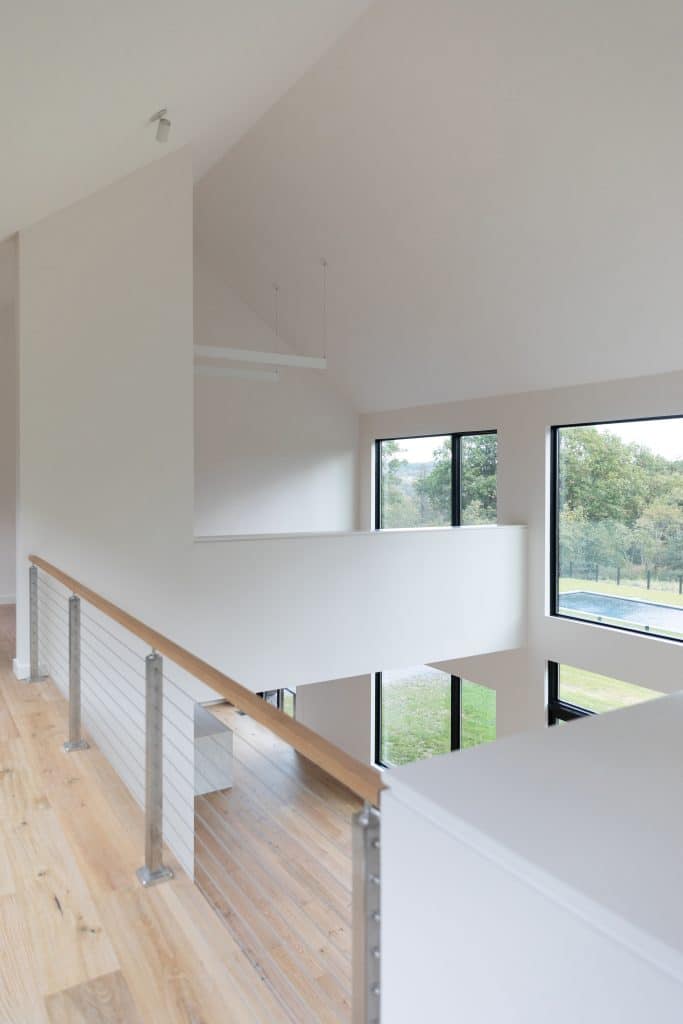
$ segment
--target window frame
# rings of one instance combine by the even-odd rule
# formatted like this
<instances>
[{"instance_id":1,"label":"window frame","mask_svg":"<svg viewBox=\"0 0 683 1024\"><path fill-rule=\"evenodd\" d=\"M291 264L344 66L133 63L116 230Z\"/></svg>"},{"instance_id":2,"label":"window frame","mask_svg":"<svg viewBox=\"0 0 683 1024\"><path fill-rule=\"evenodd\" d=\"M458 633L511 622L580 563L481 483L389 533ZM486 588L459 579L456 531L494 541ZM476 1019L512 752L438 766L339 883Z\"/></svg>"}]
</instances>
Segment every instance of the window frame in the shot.
<instances>
[{"instance_id":1,"label":"window frame","mask_svg":"<svg viewBox=\"0 0 683 1024\"><path fill-rule=\"evenodd\" d=\"M559 475L560 434L562 430L574 428L609 426L614 424L637 423L683 419L683 413L679 414L633 417L560 424L550 426L550 542L549 549L550 601L550 615L557 618L599 627L681 644L683 637L675 637L648 630L590 620L560 612L559 607L559 549L560 473Z\"/></svg>"},{"instance_id":2,"label":"window frame","mask_svg":"<svg viewBox=\"0 0 683 1024\"><path fill-rule=\"evenodd\" d=\"M441 437L451 437L451 527L462 526L462 503L461 484L462 440L465 438L499 434L497 428L480 430L471 430L456 432L451 431L405 436L376 438L374 444L375 465L374 498L374 529L378 531L385 529L401 529L382 527L381 522L382 506L381 499L382 484L381 477L381 447L383 443L391 441L414 440ZM422 529L431 527L406 527L406 529Z\"/></svg>"},{"instance_id":3,"label":"window frame","mask_svg":"<svg viewBox=\"0 0 683 1024\"><path fill-rule=\"evenodd\" d=\"M461 749L462 723L462 678L451 673L450 680L450 752ZM396 767L391 763L383 761L381 757L382 747L382 672L378 670L375 674L374 687L374 761L377 766L386 769Z\"/></svg>"},{"instance_id":4,"label":"window frame","mask_svg":"<svg viewBox=\"0 0 683 1024\"><path fill-rule=\"evenodd\" d=\"M558 721L570 721L582 718L594 716L599 713L560 699L560 663L549 661L547 665L547 685L548 689L547 710L548 726L556 725Z\"/></svg>"},{"instance_id":5,"label":"window frame","mask_svg":"<svg viewBox=\"0 0 683 1024\"><path fill-rule=\"evenodd\" d=\"M286 714L288 714L284 709L284 697L285 693L291 694L293 698L293 714L291 717L296 718L296 691L288 687L285 687L257 692L257 695L272 706ZM270 698L274 695L275 702Z\"/></svg>"}]
</instances>

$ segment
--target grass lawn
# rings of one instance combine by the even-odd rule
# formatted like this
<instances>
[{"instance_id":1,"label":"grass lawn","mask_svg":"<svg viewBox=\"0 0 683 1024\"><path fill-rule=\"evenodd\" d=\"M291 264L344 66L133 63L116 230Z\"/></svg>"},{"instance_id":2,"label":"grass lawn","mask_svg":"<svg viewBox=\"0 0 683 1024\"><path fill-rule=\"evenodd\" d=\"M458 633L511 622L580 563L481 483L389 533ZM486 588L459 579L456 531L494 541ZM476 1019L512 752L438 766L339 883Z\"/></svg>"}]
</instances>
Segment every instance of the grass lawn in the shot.
<instances>
[{"instance_id":1,"label":"grass lawn","mask_svg":"<svg viewBox=\"0 0 683 1024\"><path fill-rule=\"evenodd\" d=\"M450 722L450 676L428 667L400 673L385 673L383 677L382 727L382 760L388 764L399 765L451 751ZM463 680L461 730L463 747L495 739L495 691Z\"/></svg>"},{"instance_id":2,"label":"grass lawn","mask_svg":"<svg viewBox=\"0 0 683 1024\"><path fill-rule=\"evenodd\" d=\"M562 577L559 582L559 588L560 592L579 590L625 598L631 598L643 601L672 605L683 607L683 595L679 595L677 583L667 584L670 589L654 586L648 591L645 584L637 585L636 581L629 581L625 580L618 586L615 581L601 580L597 582L594 580L567 578Z\"/></svg>"},{"instance_id":3,"label":"grass lawn","mask_svg":"<svg viewBox=\"0 0 683 1024\"><path fill-rule=\"evenodd\" d=\"M631 705L660 696L659 692L607 677L563 664L560 668L560 699L596 712L604 712Z\"/></svg>"}]
</instances>

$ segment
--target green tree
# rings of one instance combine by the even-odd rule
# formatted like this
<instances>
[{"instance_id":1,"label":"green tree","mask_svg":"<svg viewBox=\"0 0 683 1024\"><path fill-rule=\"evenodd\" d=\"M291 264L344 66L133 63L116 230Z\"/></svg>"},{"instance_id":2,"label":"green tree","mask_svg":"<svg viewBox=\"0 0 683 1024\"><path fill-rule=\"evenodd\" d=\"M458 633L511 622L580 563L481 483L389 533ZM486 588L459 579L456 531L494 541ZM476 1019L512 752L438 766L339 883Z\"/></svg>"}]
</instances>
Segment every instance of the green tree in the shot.
<instances>
[{"instance_id":1,"label":"green tree","mask_svg":"<svg viewBox=\"0 0 683 1024\"><path fill-rule=\"evenodd\" d=\"M495 523L497 518L497 434L482 434L463 437L461 441L461 520L464 525L490 523Z\"/></svg>"},{"instance_id":2,"label":"green tree","mask_svg":"<svg viewBox=\"0 0 683 1024\"><path fill-rule=\"evenodd\" d=\"M452 481L451 455L451 437L433 451L433 461L430 471L426 472L415 482L414 489L423 510L422 522L430 521L435 525L451 525Z\"/></svg>"},{"instance_id":3,"label":"green tree","mask_svg":"<svg viewBox=\"0 0 683 1024\"><path fill-rule=\"evenodd\" d=\"M641 445L624 442L616 435L590 427L564 428L561 435L560 456L560 549L561 572L566 572L572 563L583 571L588 566L623 566L629 563L651 569L655 567L676 571L683 567L683 463L670 461Z\"/></svg>"},{"instance_id":4,"label":"green tree","mask_svg":"<svg viewBox=\"0 0 683 1024\"><path fill-rule=\"evenodd\" d=\"M418 525L417 514L414 501L406 489L404 473L408 465L407 460L401 457L402 450L398 441L390 440L381 443L381 523L384 528L398 528Z\"/></svg>"}]
</instances>

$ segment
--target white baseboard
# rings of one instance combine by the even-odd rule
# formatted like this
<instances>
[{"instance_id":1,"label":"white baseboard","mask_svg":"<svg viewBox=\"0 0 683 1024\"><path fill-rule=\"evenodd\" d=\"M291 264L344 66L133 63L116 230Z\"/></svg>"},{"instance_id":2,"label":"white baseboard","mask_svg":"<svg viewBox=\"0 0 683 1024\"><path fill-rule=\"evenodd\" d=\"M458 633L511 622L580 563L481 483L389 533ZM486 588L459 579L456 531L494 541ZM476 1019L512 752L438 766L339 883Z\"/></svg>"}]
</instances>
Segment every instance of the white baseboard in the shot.
<instances>
[{"instance_id":1,"label":"white baseboard","mask_svg":"<svg viewBox=\"0 0 683 1024\"><path fill-rule=\"evenodd\" d=\"M30 663L23 663L14 658L12 664L12 668L16 678L21 681L28 681L30 678ZM47 677L49 674L47 668L41 665L39 667L39 678Z\"/></svg>"},{"instance_id":2,"label":"white baseboard","mask_svg":"<svg viewBox=\"0 0 683 1024\"><path fill-rule=\"evenodd\" d=\"M0 594L0 605L14 605L16 602L16 594Z\"/></svg>"}]
</instances>

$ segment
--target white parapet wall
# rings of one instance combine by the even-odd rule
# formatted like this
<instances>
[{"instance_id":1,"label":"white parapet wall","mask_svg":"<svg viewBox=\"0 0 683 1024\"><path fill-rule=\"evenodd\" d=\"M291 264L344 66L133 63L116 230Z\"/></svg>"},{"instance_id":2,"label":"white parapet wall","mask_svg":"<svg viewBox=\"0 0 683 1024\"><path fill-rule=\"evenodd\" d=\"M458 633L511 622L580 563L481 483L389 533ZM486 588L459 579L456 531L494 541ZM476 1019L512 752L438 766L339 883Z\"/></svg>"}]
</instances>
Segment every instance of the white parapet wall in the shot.
<instances>
[{"instance_id":1,"label":"white parapet wall","mask_svg":"<svg viewBox=\"0 0 683 1024\"><path fill-rule=\"evenodd\" d=\"M301 535L205 542L195 545L192 582L193 622L177 623L181 636L204 657L253 690L296 685L361 675L378 670L426 663L522 647L526 642L526 532L523 526L500 526Z\"/></svg>"},{"instance_id":2,"label":"white parapet wall","mask_svg":"<svg viewBox=\"0 0 683 1024\"><path fill-rule=\"evenodd\" d=\"M669 1024L680 1021L683 1002L683 897L677 884L683 828L676 810L682 766L683 694L674 694L631 707L394 769L385 776L389 789L382 794L382 1017L394 1024L449 1020L447 1007L457 1004L458 1016L472 1024L540 1024L550 1019L557 1024L640 1024L645 1021Z\"/></svg>"}]
</instances>

